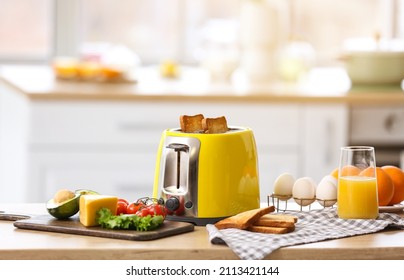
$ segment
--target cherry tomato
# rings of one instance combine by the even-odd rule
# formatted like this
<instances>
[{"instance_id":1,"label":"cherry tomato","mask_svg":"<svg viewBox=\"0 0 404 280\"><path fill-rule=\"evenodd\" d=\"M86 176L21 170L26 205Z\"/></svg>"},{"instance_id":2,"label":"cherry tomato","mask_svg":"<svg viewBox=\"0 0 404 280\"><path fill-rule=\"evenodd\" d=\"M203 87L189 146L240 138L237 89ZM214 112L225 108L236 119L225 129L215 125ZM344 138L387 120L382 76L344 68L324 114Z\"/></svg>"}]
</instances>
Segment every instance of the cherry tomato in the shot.
<instances>
[{"instance_id":1,"label":"cherry tomato","mask_svg":"<svg viewBox=\"0 0 404 280\"><path fill-rule=\"evenodd\" d=\"M119 197L118 202L122 201L120 202L125 202L128 206L129 202L128 201L122 198L120 198Z\"/></svg>"},{"instance_id":2,"label":"cherry tomato","mask_svg":"<svg viewBox=\"0 0 404 280\"><path fill-rule=\"evenodd\" d=\"M145 217L149 215L153 216L152 215L152 213L150 212L148 207L142 207L144 208L140 208L136 213L136 215L141 217Z\"/></svg>"},{"instance_id":3,"label":"cherry tomato","mask_svg":"<svg viewBox=\"0 0 404 280\"><path fill-rule=\"evenodd\" d=\"M127 212L127 214L136 214L140 208L144 207L146 205L142 202L135 202L133 203L132 203L128 205L126 210Z\"/></svg>"},{"instance_id":4,"label":"cherry tomato","mask_svg":"<svg viewBox=\"0 0 404 280\"><path fill-rule=\"evenodd\" d=\"M122 201L118 201L117 204L117 214L115 215L126 214L127 214L127 208L128 204L126 202Z\"/></svg>"},{"instance_id":5,"label":"cherry tomato","mask_svg":"<svg viewBox=\"0 0 404 280\"><path fill-rule=\"evenodd\" d=\"M149 205L152 206L150 210L149 208L149 212L153 211L154 213L154 215L160 215L164 217L166 217L166 210L164 206L159 204L155 204L153 205Z\"/></svg>"},{"instance_id":6,"label":"cherry tomato","mask_svg":"<svg viewBox=\"0 0 404 280\"><path fill-rule=\"evenodd\" d=\"M163 205L157 204L151 204L139 209L139 211L135 214L142 217L144 217L149 215L151 216L160 215L164 217L166 217L166 213L165 208Z\"/></svg>"}]
</instances>

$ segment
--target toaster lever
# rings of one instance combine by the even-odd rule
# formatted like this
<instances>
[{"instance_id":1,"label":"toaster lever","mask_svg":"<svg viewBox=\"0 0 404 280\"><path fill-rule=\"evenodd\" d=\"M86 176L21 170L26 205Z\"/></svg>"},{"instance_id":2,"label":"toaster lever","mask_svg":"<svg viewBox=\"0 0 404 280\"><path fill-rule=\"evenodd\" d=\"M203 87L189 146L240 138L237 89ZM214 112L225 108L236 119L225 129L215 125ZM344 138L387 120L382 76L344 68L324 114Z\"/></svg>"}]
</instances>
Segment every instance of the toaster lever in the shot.
<instances>
[{"instance_id":1,"label":"toaster lever","mask_svg":"<svg viewBox=\"0 0 404 280\"><path fill-rule=\"evenodd\" d=\"M182 152L180 151L187 152L188 152L189 148L187 145L183 144L176 143L172 143L167 146L167 148L169 148L175 150L177 152Z\"/></svg>"}]
</instances>

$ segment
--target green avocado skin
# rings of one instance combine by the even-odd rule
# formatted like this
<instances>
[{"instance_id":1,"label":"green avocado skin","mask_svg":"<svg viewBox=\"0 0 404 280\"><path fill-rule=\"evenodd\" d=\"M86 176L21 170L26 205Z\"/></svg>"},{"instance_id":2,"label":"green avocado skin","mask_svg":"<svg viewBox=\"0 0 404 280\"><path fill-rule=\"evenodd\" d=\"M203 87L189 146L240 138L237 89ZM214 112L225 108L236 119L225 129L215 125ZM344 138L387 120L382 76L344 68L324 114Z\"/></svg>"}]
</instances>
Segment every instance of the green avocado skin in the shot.
<instances>
[{"instance_id":1,"label":"green avocado skin","mask_svg":"<svg viewBox=\"0 0 404 280\"><path fill-rule=\"evenodd\" d=\"M90 190L80 189L73 192L75 193L75 197L59 204L54 202L53 198L49 200L46 204L46 207L49 214L58 219L67 219L76 214L79 212L79 203L80 197L81 195L90 194L98 194L97 192Z\"/></svg>"}]
</instances>

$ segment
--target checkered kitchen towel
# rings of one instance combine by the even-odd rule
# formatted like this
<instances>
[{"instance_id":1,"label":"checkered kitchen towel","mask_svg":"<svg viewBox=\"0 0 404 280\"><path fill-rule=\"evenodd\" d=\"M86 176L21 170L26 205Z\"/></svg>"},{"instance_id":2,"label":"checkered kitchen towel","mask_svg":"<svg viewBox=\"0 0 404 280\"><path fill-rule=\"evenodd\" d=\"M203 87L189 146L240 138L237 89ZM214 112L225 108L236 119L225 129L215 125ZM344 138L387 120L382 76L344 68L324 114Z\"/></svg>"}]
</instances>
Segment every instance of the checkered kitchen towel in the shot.
<instances>
[{"instance_id":1,"label":"checkered kitchen towel","mask_svg":"<svg viewBox=\"0 0 404 280\"><path fill-rule=\"evenodd\" d=\"M336 208L324 208L326 209L313 210L305 212L281 212L286 214L290 214L298 217L298 221L294 232L286 234L267 234L250 232L245 230L231 229L218 230L214 225L210 224L206 226L209 233L209 238L212 244L226 244L242 259L248 260L257 259L262 259L280 247L317 242L320 241L377 232L389 227L404 229L404 218L392 213L380 213L378 219L374 220L360 219L352 219L346 220L338 218Z\"/></svg>"}]
</instances>

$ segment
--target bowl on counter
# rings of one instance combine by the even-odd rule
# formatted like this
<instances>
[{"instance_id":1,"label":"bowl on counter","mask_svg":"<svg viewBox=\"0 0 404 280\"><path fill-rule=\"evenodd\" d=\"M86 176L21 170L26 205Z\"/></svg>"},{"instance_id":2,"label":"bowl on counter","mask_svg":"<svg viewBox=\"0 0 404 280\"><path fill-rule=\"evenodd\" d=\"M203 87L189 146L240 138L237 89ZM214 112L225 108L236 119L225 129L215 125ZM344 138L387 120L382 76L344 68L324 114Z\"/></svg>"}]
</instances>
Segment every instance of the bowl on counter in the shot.
<instances>
[{"instance_id":1,"label":"bowl on counter","mask_svg":"<svg viewBox=\"0 0 404 280\"><path fill-rule=\"evenodd\" d=\"M353 85L396 85L400 84L404 78L404 40L398 40L383 41L373 40L351 40L346 46L342 56L347 73Z\"/></svg>"}]
</instances>

